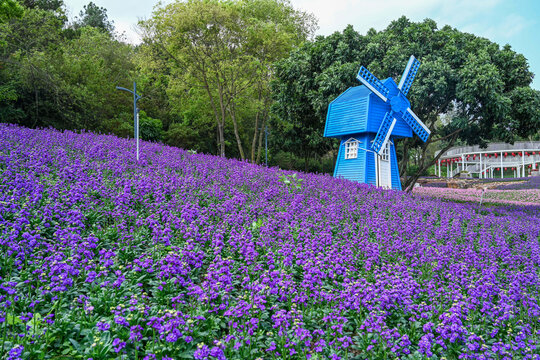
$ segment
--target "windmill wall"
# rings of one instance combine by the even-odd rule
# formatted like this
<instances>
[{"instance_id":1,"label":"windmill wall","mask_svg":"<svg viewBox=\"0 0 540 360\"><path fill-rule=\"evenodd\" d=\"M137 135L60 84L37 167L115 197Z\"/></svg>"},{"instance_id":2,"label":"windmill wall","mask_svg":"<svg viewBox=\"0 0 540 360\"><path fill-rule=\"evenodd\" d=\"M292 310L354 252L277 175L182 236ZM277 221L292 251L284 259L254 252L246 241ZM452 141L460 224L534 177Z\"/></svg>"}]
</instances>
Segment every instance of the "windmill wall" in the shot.
<instances>
[{"instance_id":1,"label":"windmill wall","mask_svg":"<svg viewBox=\"0 0 540 360\"><path fill-rule=\"evenodd\" d=\"M356 134L349 137L345 137L341 139L334 173L334 177L341 177L346 179L363 183L365 179L366 174L364 165L366 160L366 151L361 149L366 147L366 134ZM351 137L353 137L362 142L359 144L358 157L355 159L345 159L344 143Z\"/></svg>"},{"instance_id":2,"label":"windmill wall","mask_svg":"<svg viewBox=\"0 0 540 360\"><path fill-rule=\"evenodd\" d=\"M399 170L395 148L395 144L393 141L390 147L391 157L390 159L391 163L392 174L391 178L392 186L393 189L402 190L400 178L399 174Z\"/></svg>"}]
</instances>

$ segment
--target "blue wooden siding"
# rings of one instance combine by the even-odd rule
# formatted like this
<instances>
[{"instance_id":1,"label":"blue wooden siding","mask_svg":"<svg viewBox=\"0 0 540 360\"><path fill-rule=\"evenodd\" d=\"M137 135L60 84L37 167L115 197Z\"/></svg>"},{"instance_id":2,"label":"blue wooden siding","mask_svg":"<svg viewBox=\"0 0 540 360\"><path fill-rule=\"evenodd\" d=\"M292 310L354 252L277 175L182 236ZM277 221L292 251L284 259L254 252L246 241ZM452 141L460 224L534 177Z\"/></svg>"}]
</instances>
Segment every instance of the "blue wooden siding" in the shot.
<instances>
[{"instance_id":1,"label":"blue wooden siding","mask_svg":"<svg viewBox=\"0 0 540 360\"><path fill-rule=\"evenodd\" d=\"M363 86L359 86L350 88L329 104L325 126L324 137L337 137L366 131L369 102L369 98L370 90Z\"/></svg>"},{"instance_id":2,"label":"blue wooden siding","mask_svg":"<svg viewBox=\"0 0 540 360\"><path fill-rule=\"evenodd\" d=\"M346 140L341 139L340 144L338 151L338 155L336 161L335 169L334 170L333 177L337 177L340 160L344 155L342 155L344 152L344 148L343 144Z\"/></svg>"},{"instance_id":3,"label":"blue wooden siding","mask_svg":"<svg viewBox=\"0 0 540 360\"><path fill-rule=\"evenodd\" d=\"M374 186L376 186L376 175L375 156L373 152L367 152L366 167L366 175L365 182L366 184L370 184ZM376 135L368 133L365 137L366 142L368 146L369 147L366 148L371 149L371 143Z\"/></svg>"},{"instance_id":4,"label":"blue wooden siding","mask_svg":"<svg viewBox=\"0 0 540 360\"><path fill-rule=\"evenodd\" d=\"M339 177L353 181L363 183L365 178L365 167L366 151L362 150L362 148L365 148L365 143L362 138L357 136L352 135L342 138L340 145L338 156L334 173L334 177ZM356 139L360 141L358 152L358 157L355 159L345 159L345 155L344 144L350 137L354 137Z\"/></svg>"},{"instance_id":5,"label":"blue wooden siding","mask_svg":"<svg viewBox=\"0 0 540 360\"><path fill-rule=\"evenodd\" d=\"M399 170L398 166L397 159L394 142L394 139L392 139L393 144L391 144L390 151L392 176L391 174L392 187L393 189L402 190L399 174Z\"/></svg>"},{"instance_id":6,"label":"blue wooden siding","mask_svg":"<svg viewBox=\"0 0 540 360\"><path fill-rule=\"evenodd\" d=\"M369 184L376 186L376 165L374 152L364 150L369 149L376 134L366 133L361 134L352 134L341 138L336 164L334 172L334 177L339 177L353 181ZM391 143L390 150L390 160L392 189L402 190L400 181L395 146ZM357 159L345 159L345 147L344 143L352 137L360 141ZM395 140L392 137L392 142Z\"/></svg>"}]
</instances>

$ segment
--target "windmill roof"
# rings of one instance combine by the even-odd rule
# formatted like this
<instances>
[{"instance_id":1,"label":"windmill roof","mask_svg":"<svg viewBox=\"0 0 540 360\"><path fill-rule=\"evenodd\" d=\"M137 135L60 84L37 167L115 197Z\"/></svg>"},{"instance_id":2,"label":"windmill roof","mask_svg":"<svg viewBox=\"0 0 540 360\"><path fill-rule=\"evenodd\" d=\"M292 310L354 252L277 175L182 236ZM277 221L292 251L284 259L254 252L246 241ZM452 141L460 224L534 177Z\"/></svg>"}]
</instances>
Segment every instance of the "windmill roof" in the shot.
<instances>
[{"instance_id":1,"label":"windmill roof","mask_svg":"<svg viewBox=\"0 0 540 360\"><path fill-rule=\"evenodd\" d=\"M362 85L358 86L352 87L348 89L332 102L340 103L338 102L344 102L352 100L356 100L361 97L368 96L372 93L366 86ZM386 79L381 82L386 83L387 79Z\"/></svg>"}]
</instances>

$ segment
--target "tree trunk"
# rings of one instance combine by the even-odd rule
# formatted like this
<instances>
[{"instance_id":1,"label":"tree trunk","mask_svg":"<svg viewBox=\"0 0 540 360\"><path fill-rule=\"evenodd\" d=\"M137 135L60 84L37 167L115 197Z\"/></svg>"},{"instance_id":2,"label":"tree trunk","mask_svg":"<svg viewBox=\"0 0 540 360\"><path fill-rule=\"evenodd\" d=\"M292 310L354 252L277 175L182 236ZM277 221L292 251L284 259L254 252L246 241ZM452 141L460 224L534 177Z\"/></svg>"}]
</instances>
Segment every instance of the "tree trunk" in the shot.
<instances>
[{"instance_id":1,"label":"tree trunk","mask_svg":"<svg viewBox=\"0 0 540 360\"><path fill-rule=\"evenodd\" d=\"M259 132L258 149L256 161L257 164L261 163L260 162L261 155L262 151L262 147L263 135L265 132L266 120L266 116L264 116L262 120L261 127L261 131ZM265 165L269 165L267 164L266 163L266 159L265 161Z\"/></svg>"},{"instance_id":2,"label":"tree trunk","mask_svg":"<svg viewBox=\"0 0 540 360\"><path fill-rule=\"evenodd\" d=\"M210 90L210 88L207 80L204 76L204 87L209 97L210 102L214 115L216 121L217 129L217 143L219 155L223 157L225 156L225 150L224 131L224 127L220 119L213 96Z\"/></svg>"},{"instance_id":3,"label":"tree trunk","mask_svg":"<svg viewBox=\"0 0 540 360\"><path fill-rule=\"evenodd\" d=\"M258 110L255 117L255 124L252 141L251 152L251 163L255 163L256 148L258 135L259 131L259 116L260 112Z\"/></svg>"},{"instance_id":4,"label":"tree trunk","mask_svg":"<svg viewBox=\"0 0 540 360\"><path fill-rule=\"evenodd\" d=\"M422 173L426 170L431 166L436 163L441 156L453 146L458 137L459 133L455 133L451 139L445 147L430 161L426 165L425 160L425 152L429 143L428 141L423 148L423 153L421 165L418 170L416 174L407 180L404 187L405 187L407 192L411 192Z\"/></svg>"},{"instance_id":5,"label":"tree trunk","mask_svg":"<svg viewBox=\"0 0 540 360\"><path fill-rule=\"evenodd\" d=\"M234 133L236 138L237 144L241 159L245 161L245 157L240 137L239 136L237 120L236 121L235 107L234 103L231 103L228 110L230 115L233 122Z\"/></svg>"},{"instance_id":6,"label":"tree trunk","mask_svg":"<svg viewBox=\"0 0 540 360\"><path fill-rule=\"evenodd\" d=\"M220 106L221 114L221 118L218 125L221 127L220 130L220 155L221 157L225 157L225 145L224 134L224 130L226 115L226 111L223 96L223 92L221 88L218 88L219 94Z\"/></svg>"},{"instance_id":7,"label":"tree trunk","mask_svg":"<svg viewBox=\"0 0 540 360\"><path fill-rule=\"evenodd\" d=\"M255 124L253 136L252 140L251 157L251 162L254 163L255 161L255 156L257 141L258 136L260 131L261 131L261 133L263 128L261 126L261 130L259 130L259 119L261 112L262 111L258 110L257 111L255 118ZM262 96L262 91L259 85L258 92L258 102L260 103ZM266 100L265 98L265 103L263 108L263 112L266 107Z\"/></svg>"},{"instance_id":8,"label":"tree trunk","mask_svg":"<svg viewBox=\"0 0 540 360\"><path fill-rule=\"evenodd\" d=\"M406 179L407 175L408 161L409 141L405 140L401 143L403 143L403 157L400 164L399 171L400 178L405 177Z\"/></svg>"}]
</instances>

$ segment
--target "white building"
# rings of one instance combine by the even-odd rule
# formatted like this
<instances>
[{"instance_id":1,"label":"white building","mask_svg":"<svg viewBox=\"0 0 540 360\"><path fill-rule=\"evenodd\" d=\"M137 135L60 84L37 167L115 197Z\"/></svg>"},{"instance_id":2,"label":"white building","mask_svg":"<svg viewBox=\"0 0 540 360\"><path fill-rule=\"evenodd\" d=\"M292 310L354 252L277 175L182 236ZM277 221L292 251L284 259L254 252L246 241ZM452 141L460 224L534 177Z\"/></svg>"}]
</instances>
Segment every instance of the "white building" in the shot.
<instances>
[{"instance_id":1,"label":"white building","mask_svg":"<svg viewBox=\"0 0 540 360\"><path fill-rule=\"evenodd\" d=\"M469 146L455 147L450 149L440 157L437 163L439 178L444 171L447 177L452 177L462 172L468 172L470 176L476 176L480 178L524 177L529 176L531 170L538 170L540 163L540 141L527 142L517 142L512 145L504 143L491 143L484 150L478 146Z\"/></svg>"}]
</instances>

